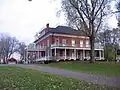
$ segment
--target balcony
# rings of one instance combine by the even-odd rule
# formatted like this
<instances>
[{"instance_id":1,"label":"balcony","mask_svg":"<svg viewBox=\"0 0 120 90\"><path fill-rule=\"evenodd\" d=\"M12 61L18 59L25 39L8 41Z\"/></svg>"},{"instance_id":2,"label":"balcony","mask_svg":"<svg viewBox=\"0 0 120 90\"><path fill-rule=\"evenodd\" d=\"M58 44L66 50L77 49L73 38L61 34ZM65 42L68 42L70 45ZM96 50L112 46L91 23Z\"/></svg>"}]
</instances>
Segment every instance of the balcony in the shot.
<instances>
[{"instance_id":1,"label":"balcony","mask_svg":"<svg viewBox=\"0 0 120 90\"><path fill-rule=\"evenodd\" d=\"M47 51L45 50L49 48L50 50L50 47L53 48L61 48L65 49L63 48L70 49L75 49L75 48L79 49L83 49L90 50L90 45L88 44L73 44L75 45L69 44L64 44L61 43L57 44L51 44L51 46L49 47L47 46L38 46L34 47L36 46L32 47L27 47L27 50L30 51ZM95 44L95 50L103 50L103 47L101 45L97 44Z\"/></svg>"},{"instance_id":2,"label":"balcony","mask_svg":"<svg viewBox=\"0 0 120 90\"><path fill-rule=\"evenodd\" d=\"M70 48L90 48L90 45L82 44L83 45L77 44L73 44L75 45L69 44L64 44L61 43L57 44L53 44L52 43L51 48L58 47L60 47L63 48L61 47L65 48L63 47Z\"/></svg>"},{"instance_id":3,"label":"balcony","mask_svg":"<svg viewBox=\"0 0 120 90\"><path fill-rule=\"evenodd\" d=\"M27 50L30 51L45 51L47 48L47 46L43 46L41 47L37 46L35 47L27 47Z\"/></svg>"},{"instance_id":4,"label":"balcony","mask_svg":"<svg viewBox=\"0 0 120 90\"><path fill-rule=\"evenodd\" d=\"M52 43L51 48L56 48L54 47L58 48L56 47L61 48L66 48L64 47L69 48L73 48L86 49L90 50L90 45L88 44L73 44L75 45L69 44L64 44L60 43L58 44L53 44ZM95 50L103 50L103 48L99 43L95 43Z\"/></svg>"}]
</instances>

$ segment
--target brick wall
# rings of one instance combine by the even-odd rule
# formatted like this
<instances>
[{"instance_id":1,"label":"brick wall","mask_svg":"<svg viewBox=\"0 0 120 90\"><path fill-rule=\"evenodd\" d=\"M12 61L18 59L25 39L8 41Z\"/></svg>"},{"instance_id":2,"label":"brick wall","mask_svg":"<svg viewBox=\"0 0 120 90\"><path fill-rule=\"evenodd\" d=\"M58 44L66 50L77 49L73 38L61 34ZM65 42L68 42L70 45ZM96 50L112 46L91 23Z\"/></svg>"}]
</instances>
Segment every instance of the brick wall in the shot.
<instances>
[{"instance_id":1,"label":"brick wall","mask_svg":"<svg viewBox=\"0 0 120 90\"><path fill-rule=\"evenodd\" d=\"M48 37L41 41L39 41L35 44L40 45L42 44L42 46L44 42L44 46L47 46L47 40L49 40L49 43L50 45L55 43L55 39L58 38L59 39L59 43L62 43L62 40L65 39L66 39L66 44L68 45L72 45L72 40L75 40L75 42L77 45L77 47L80 47L80 40L82 40L84 44L85 44L86 44L86 40L90 41L88 40L90 39L85 38L87 39L83 38L80 38L72 37L58 36L52 36L52 35ZM84 45L84 46L85 46L86 45Z\"/></svg>"}]
</instances>

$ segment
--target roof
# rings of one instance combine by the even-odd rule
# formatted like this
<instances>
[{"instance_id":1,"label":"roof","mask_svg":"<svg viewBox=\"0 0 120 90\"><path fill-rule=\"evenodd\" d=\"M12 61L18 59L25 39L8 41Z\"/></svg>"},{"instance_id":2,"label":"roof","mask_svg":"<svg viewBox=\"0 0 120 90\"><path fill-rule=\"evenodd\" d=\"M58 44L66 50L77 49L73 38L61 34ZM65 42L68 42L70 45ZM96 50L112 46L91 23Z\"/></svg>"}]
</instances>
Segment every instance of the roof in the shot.
<instances>
[{"instance_id":1,"label":"roof","mask_svg":"<svg viewBox=\"0 0 120 90\"><path fill-rule=\"evenodd\" d=\"M72 28L67 26L58 26L55 28L49 28L49 30L46 34L45 32L45 35L44 35L38 39L33 42L35 42L39 40L39 39L43 37L49 33L63 34L71 35L80 36L86 36L83 32ZM47 28L46 27L46 29L47 29ZM45 30L45 29L44 28L44 30Z\"/></svg>"},{"instance_id":2,"label":"roof","mask_svg":"<svg viewBox=\"0 0 120 90\"><path fill-rule=\"evenodd\" d=\"M85 34L81 31L79 31L70 27L64 26L59 26L57 27L53 29L54 28L50 29L51 34L52 33L65 34L74 35L81 36L85 36Z\"/></svg>"}]
</instances>

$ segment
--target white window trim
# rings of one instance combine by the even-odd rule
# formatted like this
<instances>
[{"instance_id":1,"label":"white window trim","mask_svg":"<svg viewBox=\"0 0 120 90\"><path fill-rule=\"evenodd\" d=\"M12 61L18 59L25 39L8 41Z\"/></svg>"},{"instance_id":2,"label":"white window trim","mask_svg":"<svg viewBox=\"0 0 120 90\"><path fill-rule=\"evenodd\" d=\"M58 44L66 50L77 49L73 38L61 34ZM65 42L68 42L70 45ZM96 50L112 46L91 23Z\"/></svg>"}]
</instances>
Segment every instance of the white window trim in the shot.
<instances>
[{"instance_id":1,"label":"white window trim","mask_svg":"<svg viewBox=\"0 0 120 90\"><path fill-rule=\"evenodd\" d=\"M47 42L48 48L50 44L49 39L48 38Z\"/></svg>"},{"instance_id":2,"label":"white window trim","mask_svg":"<svg viewBox=\"0 0 120 90\"><path fill-rule=\"evenodd\" d=\"M75 46L76 42L75 40L73 40L71 41L72 46ZM73 42L73 41L74 41L74 45Z\"/></svg>"},{"instance_id":3,"label":"white window trim","mask_svg":"<svg viewBox=\"0 0 120 90\"><path fill-rule=\"evenodd\" d=\"M45 44L43 41L42 46L43 49L45 45Z\"/></svg>"},{"instance_id":4,"label":"white window trim","mask_svg":"<svg viewBox=\"0 0 120 90\"><path fill-rule=\"evenodd\" d=\"M59 45L59 39L60 38L55 38L55 45ZM58 42L58 43L56 42L57 40Z\"/></svg>"},{"instance_id":5,"label":"white window trim","mask_svg":"<svg viewBox=\"0 0 120 90\"><path fill-rule=\"evenodd\" d=\"M62 39L62 45L65 46L66 46L66 39Z\"/></svg>"},{"instance_id":6,"label":"white window trim","mask_svg":"<svg viewBox=\"0 0 120 90\"><path fill-rule=\"evenodd\" d=\"M90 47L89 42L89 40L86 40L86 47Z\"/></svg>"},{"instance_id":7,"label":"white window trim","mask_svg":"<svg viewBox=\"0 0 120 90\"><path fill-rule=\"evenodd\" d=\"M80 40L80 47L83 47L83 40Z\"/></svg>"}]
</instances>

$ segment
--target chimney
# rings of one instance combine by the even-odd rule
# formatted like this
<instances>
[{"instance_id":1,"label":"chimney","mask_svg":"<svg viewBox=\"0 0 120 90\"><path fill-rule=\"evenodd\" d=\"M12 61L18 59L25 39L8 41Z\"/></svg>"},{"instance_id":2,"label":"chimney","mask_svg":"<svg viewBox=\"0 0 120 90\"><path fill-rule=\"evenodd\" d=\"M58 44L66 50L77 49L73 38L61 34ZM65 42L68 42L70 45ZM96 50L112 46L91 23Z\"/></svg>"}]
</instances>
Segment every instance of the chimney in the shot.
<instances>
[{"instance_id":1,"label":"chimney","mask_svg":"<svg viewBox=\"0 0 120 90\"><path fill-rule=\"evenodd\" d=\"M46 28L49 28L49 24L50 23L46 24Z\"/></svg>"}]
</instances>

